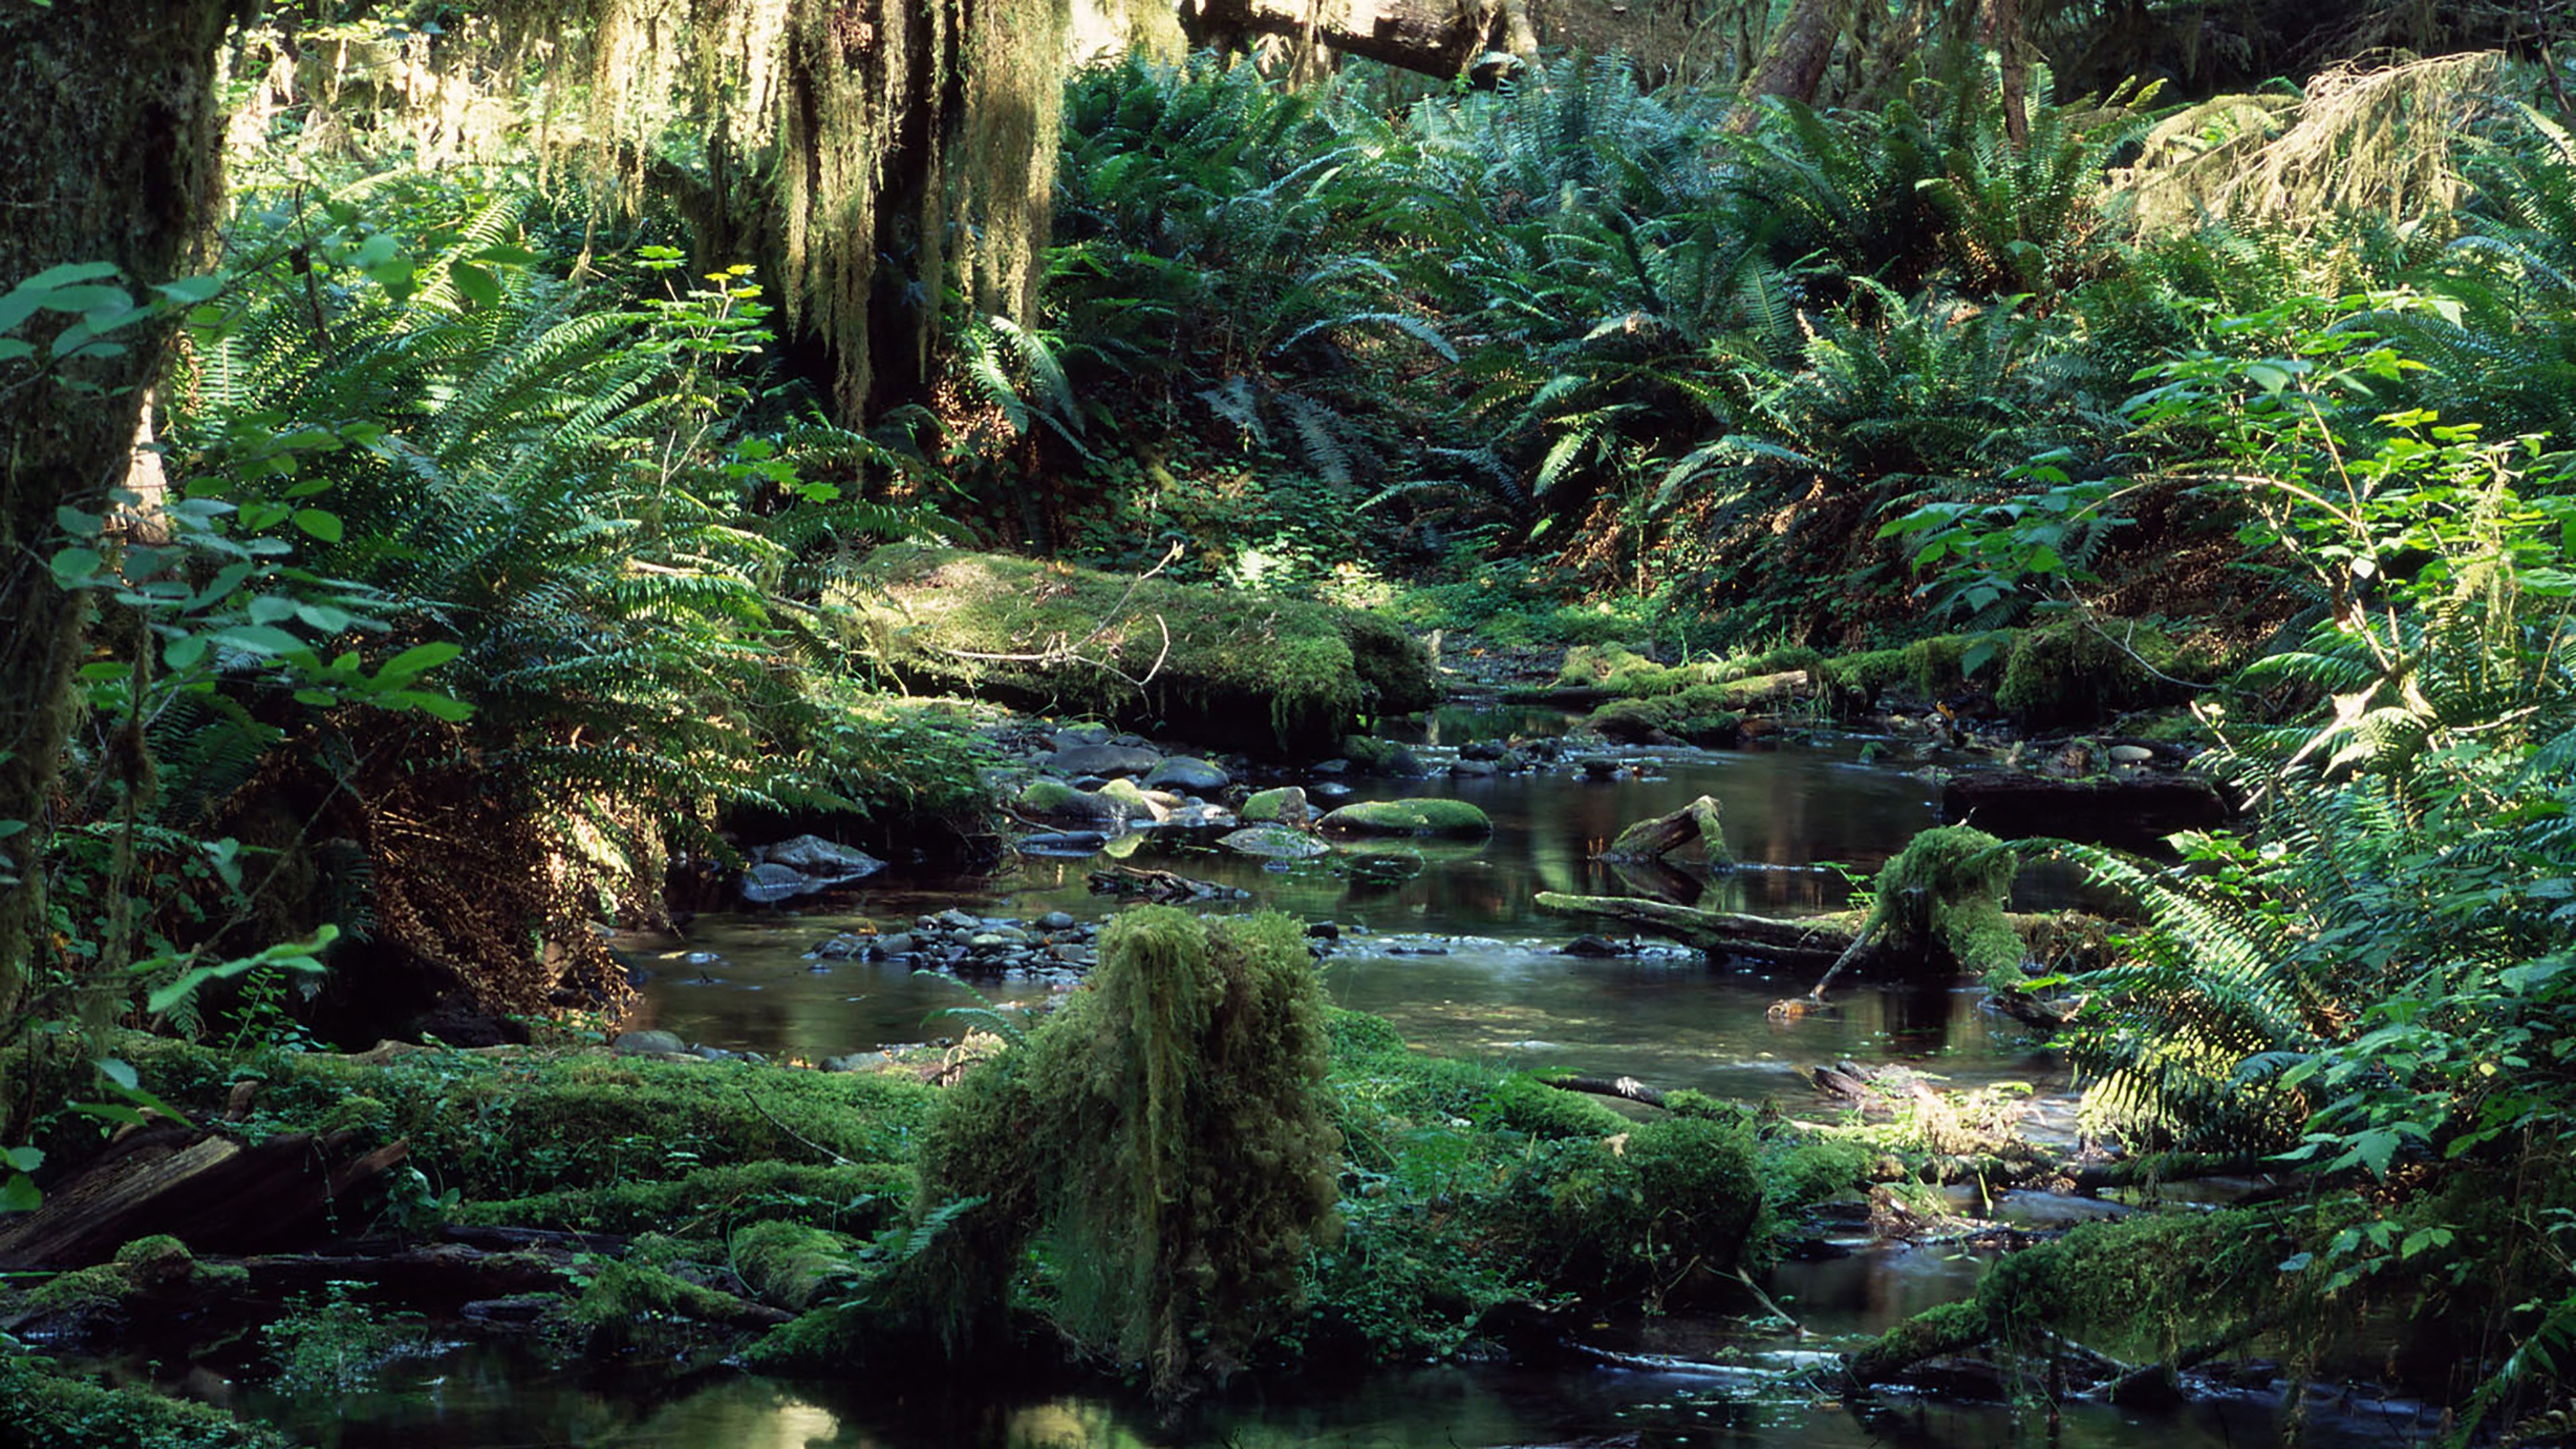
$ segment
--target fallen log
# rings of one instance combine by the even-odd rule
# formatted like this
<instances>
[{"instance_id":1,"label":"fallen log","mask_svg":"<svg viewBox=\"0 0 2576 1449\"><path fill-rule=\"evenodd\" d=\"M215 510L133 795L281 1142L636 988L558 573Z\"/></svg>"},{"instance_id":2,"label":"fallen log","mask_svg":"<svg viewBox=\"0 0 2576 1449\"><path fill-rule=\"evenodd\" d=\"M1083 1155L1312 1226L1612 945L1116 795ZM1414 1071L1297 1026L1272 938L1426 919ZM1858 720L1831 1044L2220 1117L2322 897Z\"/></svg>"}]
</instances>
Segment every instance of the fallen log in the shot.
<instances>
[{"instance_id":1,"label":"fallen log","mask_svg":"<svg viewBox=\"0 0 2576 1449\"><path fill-rule=\"evenodd\" d=\"M1607 919L1699 949L1713 957L1752 957L1798 967L1828 967L1853 948L1862 918L1857 911L1791 919L1695 908L1649 900L1543 892L1534 897L1540 911L1553 915ZM2070 912L2047 914L2010 913L2005 918L2025 943L2029 959L2050 963L2056 969L2085 969L2101 963L2108 927L2098 918ZM1921 951L1894 950L1875 940L1863 947L1849 965L1861 972L1902 976L1919 974L1925 958Z\"/></svg>"},{"instance_id":2,"label":"fallen log","mask_svg":"<svg viewBox=\"0 0 2576 1449\"><path fill-rule=\"evenodd\" d=\"M1667 1105L1664 1093L1633 1078L1561 1077L1540 1077L1546 1085L1571 1092L1615 1097L1662 1109Z\"/></svg>"},{"instance_id":3,"label":"fallen log","mask_svg":"<svg viewBox=\"0 0 2576 1449\"><path fill-rule=\"evenodd\" d=\"M1612 862L1654 862L1694 842L1701 847L1703 861L1714 869L1731 869L1735 862L1722 833L1722 806L1712 797L1704 794L1679 810L1630 825L1595 858Z\"/></svg>"},{"instance_id":4,"label":"fallen log","mask_svg":"<svg viewBox=\"0 0 2576 1449\"><path fill-rule=\"evenodd\" d=\"M2096 779L2063 779L2006 769L1975 769L1952 773L1942 783L1941 816L1945 822L1966 822L2002 837L2048 836L2091 843L2132 844L2151 842L2178 831L2222 828L2235 820L2235 808L2216 783L2198 774L2142 771Z\"/></svg>"},{"instance_id":5,"label":"fallen log","mask_svg":"<svg viewBox=\"0 0 2576 1449\"><path fill-rule=\"evenodd\" d=\"M199 1251L250 1251L292 1243L319 1233L330 1211L405 1159L408 1148L403 1140L361 1153L356 1131L282 1136L251 1146L220 1133L167 1125L146 1131L89 1170L51 1188L41 1208L0 1232L0 1270L99 1263L128 1240L169 1232Z\"/></svg>"}]
</instances>

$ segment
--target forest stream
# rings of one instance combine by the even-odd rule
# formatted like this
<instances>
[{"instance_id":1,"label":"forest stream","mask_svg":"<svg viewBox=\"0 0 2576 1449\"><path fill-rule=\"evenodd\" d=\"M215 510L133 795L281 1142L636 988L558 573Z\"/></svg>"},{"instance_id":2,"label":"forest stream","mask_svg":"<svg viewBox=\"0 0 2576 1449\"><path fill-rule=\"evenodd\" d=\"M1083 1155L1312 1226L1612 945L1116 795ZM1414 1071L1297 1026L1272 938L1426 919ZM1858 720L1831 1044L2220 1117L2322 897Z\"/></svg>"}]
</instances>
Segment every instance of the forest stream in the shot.
<instances>
[{"instance_id":1,"label":"forest stream","mask_svg":"<svg viewBox=\"0 0 2576 1449\"><path fill-rule=\"evenodd\" d=\"M331 1406L244 1398L236 1406L328 1446L575 1443L701 1449L985 1444L1025 1449L1158 1445L1502 1446L1543 1444L1972 1446L2025 1440L2083 1446L2192 1446L2271 1442L2284 1386L2253 1375L2223 1394L2163 1414L2080 1403L2050 1412L1932 1391L1859 1410L1839 1398L1835 1352L1972 1288L1994 1250L1966 1243L1884 1243L1859 1228L1769 1270L1762 1287L1798 1326L1763 1317L1748 1293L1739 1317L1694 1312L1595 1325L1568 1363L1469 1363L1377 1372L1355 1380L1266 1382L1199 1402L1176 1424L1091 1386L1036 1383L814 1383L726 1374L675 1383L554 1367L498 1347L452 1349L390 1366L379 1389ZM1318 965L1338 1003L1386 1016L1422 1049L1699 1090L1820 1118L1840 1111L1809 1085L1804 1069L1822 1061L1904 1062L1957 1086L2023 1084L2032 1092L2027 1132L2064 1139L2073 1122L2064 1064L1970 988L1866 987L1841 992L1838 1011L1785 1024L1766 1020L1767 1005L1811 983L1709 966L1681 947L1629 942L1615 958L1564 955L1581 925L1533 913L1535 892L1617 890L1589 849L1629 823L1709 793L1721 801L1742 870L1720 878L1710 904L1791 916L1841 907L1850 889L1829 862L1869 872L1935 818L1927 760L1888 742L1836 736L1763 751L1629 750L1634 777L1602 782L1566 768L1495 780L1354 781L1354 798L1453 792L1484 806L1497 827L1484 846L1431 851L1408 880L1360 880L1327 862L1266 865L1173 838L1147 840L1129 859L1243 890L1233 907L1282 909L1341 931ZM644 997L633 1019L711 1048L811 1059L961 1034L940 1011L974 1000L952 979L883 962L814 959L812 943L851 928L898 931L920 915L958 908L988 919L1101 918L1118 904L1086 888L1091 861L1026 856L997 875L869 890L825 910L700 916L682 941L635 940ZM2422 1427L2407 1406L2310 1398L2311 1443L2405 1443ZM2052 1227L2118 1206L2038 1196L1959 1205L1983 1218ZM2016 890L2019 909L2085 904L2080 882L2034 868ZM971 983L993 1005L1012 1008L1048 995L1048 984L1003 975ZM1445 766L1435 721L1424 761Z\"/></svg>"}]
</instances>

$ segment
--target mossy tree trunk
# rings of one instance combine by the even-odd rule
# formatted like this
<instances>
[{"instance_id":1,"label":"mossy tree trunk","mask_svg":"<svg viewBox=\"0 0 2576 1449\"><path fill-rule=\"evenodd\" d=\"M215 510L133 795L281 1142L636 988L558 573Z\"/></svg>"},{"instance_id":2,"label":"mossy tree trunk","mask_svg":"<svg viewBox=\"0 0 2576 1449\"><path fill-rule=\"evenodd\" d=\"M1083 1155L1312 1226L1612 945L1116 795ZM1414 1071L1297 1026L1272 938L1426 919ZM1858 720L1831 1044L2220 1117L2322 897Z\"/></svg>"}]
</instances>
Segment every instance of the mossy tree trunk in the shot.
<instances>
[{"instance_id":1,"label":"mossy tree trunk","mask_svg":"<svg viewBox=\"0 0 2576 1449\"><path fill-rule=\"evenodd\" d=\"M173 279L199 232L215 189L213 64L231 6L226 0L131 0L117 4L9 0L0 11L0 150L9 172L9 203L0 209L0 290L66 263L111 262L135 290ZM43 911L42 877L49 801L70 722L70 682L83 650L88 600L57 586L47 561L63 543L57 509L99 514L127 469L141 395L159 368L166 330L134 326L115 335L124 350L39 371L33 360L0 365L0 432L8 451L0 470L0 752L0 819L28 825L0 847L14 862L15 883L0 886L0 1012L19 1004ZM40 348L73 318L43 313L19 333Z\"/></svg>"}]
</instances>

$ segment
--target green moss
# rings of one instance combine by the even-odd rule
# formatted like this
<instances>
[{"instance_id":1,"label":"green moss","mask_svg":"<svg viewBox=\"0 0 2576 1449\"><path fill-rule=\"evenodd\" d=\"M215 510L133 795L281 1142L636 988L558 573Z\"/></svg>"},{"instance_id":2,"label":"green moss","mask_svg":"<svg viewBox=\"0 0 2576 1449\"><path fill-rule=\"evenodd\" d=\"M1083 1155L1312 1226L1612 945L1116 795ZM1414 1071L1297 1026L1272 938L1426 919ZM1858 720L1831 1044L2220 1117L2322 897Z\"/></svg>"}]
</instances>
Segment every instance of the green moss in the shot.
<instances>
[{"instance_id":1,"label":"green moss","mask_svg":"<svg viewBox=\"0 0 2576 1449\"><path fill-rule=\"evenodd\" d=\"M1491 834L1492 820L1476 805L1462 800L1438 798L1409 798L1390 801L1366 802L1341 807L1324 816L1319 825L1323 830L1358 834L1476 836Z\"/></svg>"},{"instance_id":2,"label":"green moss","mask_svg":"<svg viewBox=\"0 0 2576 1449\"><path fill-rule=\"evenodd\" d=\"M774 1221L752 1224L735 1234L731 1244L733 1269L763 1302L795 1312L807 1310L825 1291L852 1278L857 1241L843 1234L800 1224Z\"/></svg>"},{"instance_id":3,"label":"green moss","mask_svg":"<svg viewBox=\"0 0 2576 1449\"><path fill-rule=\"evenodd\" d=\"M1259 791L1248 797L1237 813L1245 824L1262 824L1279 823L1292 806L1301 823L1308 810L1302 787L1291 786Z\"/></svg>"},{"instance_id":4,"label":"green moss","mask_svg":"<svg viewBox=\"0 0 2576 1449\"><path fill-rule=\"evenodd\" d=\"M1014 807L1024 813L1044 818L1096 818L1103 813L1094 797L1061 780L1039 776L1028 781L1014 799Z\"/></svg>"},{"instance_id":5,"label":"green moss","mask_svg":"<svg viewBox=\"0 0 2576 1449\"><path fill-rule=\"evenodd\" d=\"M1017 1049L971 1074L943 1100L921 1147L923 1225L940 1230L894 1286L914 1301L941 1307L953 1332L995 1313L1033 1231L1053 1245L1051 1318L1072 1338L1114 1362L1138 1365L1157 1392L1170 1392L1202 1360L1239 1361L1278 1318L1310 1245L1329 1231L1341 1140L1324 1113L1324 1002L1299 922L1277 914L1205 919L1168 907L1135 907L1114 918L1100 936L1100 964L1086 986Z\"/></svg>"},{"instance_id":6,"label":"green moss","mask_svg":"<svg viewBox=\"0 0 2576 1449\"><path fill-rule=\"evenodd\" d=\"M1637 741L1659 733L1707 748L1728 748L1742 741L1742 715L1732 707L1740 692L1728 684L1697 684L1660 698L1615 700L1596 709L1589 720L1591 727L1611 739Z\"/></svg>"},{"instance_id":7,"label":"green moss","mask_svg":"<svg viewBox=\"0 0 2576 1449\"><path fill-rule=\"evenodd\" d=\"M899 545L878 550L836 601L848 605L869 648L886 666L909 681L1116 721L1123 725L1244 739L1266 735L1285 751L1320 750L1367 715L1422 709L1433 692L1427 654L1383 618L1319 605L1130 578L1023 558ZM1037 656L1076 638L1087 641L1076 658L1049 664L967 656Z\"/></svg>"},{"instance_id":8,"label":"green moss","mask_svg":"<svg viewBox=\"0 0 2576 1449\"><path fill-rule=\"evenodd\" d=\"M241 1277L239 1269L228 1271L202 1269L182 1240L167 1234L136 1239L121 1246L108 1262L54 1276L28 1294L28 1305L43 1314L66 1313L104 1307L204 1276L208 1281L218 1283Z\"/></svg>"},{"instance_id":9,"label":"green moss","mask_svg":"<svg viewBox=\"0 0 2576 1449\"><path fill-rule=\"evenodd\" d=\"M1946 635L1919 640L1902 646L1835 657L1813 666L1813 670L1830 689L1857 708L1867 708L1879 695L1892 691L1909 693L1918 698L1931 698L1962 687L1967 677L1961 667L1967 650L1980 636Z\"/></svg>"},{"instance_id":10,"label":"green moss","mask_svg":"<svg viewBox=\"0 0 2576 1449\"><path fill-rule=\"evenodd\" d=\"M1784 1213L1802 1210L1861 1187L1870 1180L1878 1153L1868 1144L1851 1138L1800 1132L1783 1140L1765 1155L1763 1169L1773 1204Z\"/></svg>"},{"instance_id":11,"label":"green moss","mask_svg":"<svg viewBox=\"0 0 2576 1449\"><path fill-rule=\"evenodd\" d=\"M674 1319L716 1326L741 1321L745 1304L730 1295L688 1281L663 1268L629 1258L600 1264L578 1299L565 1310L565 1321L585 1334L590 1353L615 1354L648 1347L658 1349L668 1346Z\"/></svg>"},{"instance_id":12,"label":"green moss","mask_svg":"<svg viewBox=\"0 0 2576 1449\"><path fill-rule=\"evenodd\" d=\"M1849 1374L1857 1383L1875 1383L1919 1361L1980 1346L1994 1335L1986 1308L1977 1299L1941 1305L1914 1316L1890 1328L1849 1360Z\"/></svg>"},{"instance_id":13,"label":"green moss","mask_svg":"<svg viewBox=\"0 0 2576 1449\"><path fill-rule=\"evenodd\" d=\"M1500 1123L1509 1129L1542 1138L1605 1138L1631 1129L1637 1124L1601 1099L1552 1087L1531 1076L1515 1074L1493 1087L1490 1100Z\"/></svg>"},{"instance_id":14,"label":"green moss","mask_svg":"<svg viewBox=\"0 0 2576 1449\"><path fill-rule=\"evenodd\" d=\"M1410 747L1399 742L1355 734L1346 737L1340 745L1341 755L1362 773L1400 777L1413 777L1426 773L1419 758Z\"/></svg>"},{"instance_id":15,"label":"green moss","mask_svg":"<svg viewBox=\"0 0 2576 1449\"><path fill-rule=\"evenodd\" d=\"M794 1220L856 1233L872 1232L900 1211L912 1187L909 1167L890 1164L828 1165L771 1161L691 1171L671 1180L631 1179L516 1198L463 1203L450 1216L459 1223L540 1227L567 1231L624 1234L771 1219Z\"/></svg>"},{"instance_id":16,"label":"green moss","mask_svg":"<svg viewBox=\"0 0 2576 1449\"><path fill-rule=\"evenodd\" d=\"M0 1358L0 1403L7 1404L5 1429L0 1432L9 1442L54 1449L285 1449L290 1441L272 1429L243 1423L213 1406L172 1399L140 1387L108 1387L58 1371L47 1361L12 1355Z\"/></svg>"},{"instance_id":17,"label":"green moss","mask_svg":"<svg viewBox=\"0 0 2576 1449\"><path fill-rule=\"evenodd\" d=\"M1719 1272L1748 1261L1762 1234L1767 1205L1752 1132L1744 1126L1700 1119L1670 1117L1631 1125L1622 1140L1565 1144L1538 1164L1522 1196L1532 1204L1518 1224L1532 1270L1554 1285L1586 1292L1629 1292L1665 1280L1692 1265Z\"/></svg>"},{"instance_id":18,"label":"green moss","mask_svg":"<svg viewBox=\"0 0 2576 1449\"><path fill-rule=\"evenodd\" d=\"M2017 856L1993 836L1969 826L1945 826L1919 832L1880 872L1874 885L1878 901L1864 930L1883 930L1892 949L1924 952L1930 958L1979 977L1992 989L2010 989L2022 981L2026 947L2003 909L2019 864Z\"/></svg>"},{"instance_id":19,"label":"green moss","mask_svg":"<svg viewBox=\"0 0 2576 1449\"><path fill-rule=\"evenodd\" d=\"M2018 634L1995 694L1996 703L2033 729L2053 729L2096 724L2117 713L2174 702L2183 689L2170 678L2181 665L2173 642L2157 628L2115 622L2099 627L2078 620Z\"/></svg>"}]
</instances>

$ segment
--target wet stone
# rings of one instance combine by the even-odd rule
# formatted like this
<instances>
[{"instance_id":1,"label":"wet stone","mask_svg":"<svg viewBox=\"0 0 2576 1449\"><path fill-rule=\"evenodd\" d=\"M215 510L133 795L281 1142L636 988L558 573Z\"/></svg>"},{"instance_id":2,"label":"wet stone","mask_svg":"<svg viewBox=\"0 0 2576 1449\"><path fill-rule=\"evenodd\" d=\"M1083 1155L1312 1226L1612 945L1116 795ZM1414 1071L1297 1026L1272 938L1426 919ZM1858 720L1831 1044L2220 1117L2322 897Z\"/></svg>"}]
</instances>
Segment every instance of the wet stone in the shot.
<instances>
[{"instance_id":1,"label":"wet stone","mask_svg":"<svg viewBox=\"0 0 2576 1449\"><path fill-rule=\"evenodd\" d=\"M883 1051L865 1051L825 1058L820 1065L822 1071L839 1073L858 1072L877 1070L891 1064L891 1057Z\"/></svg>"},{"instance_id":2,"label":"wet stone","mask_svg":"<svg viewBox=\"0 0 2576 1449\"><path fill-rule=\"evenodd\" d=\"M1050 931L1061 931L1070 929L1077 924L1076 919L1068 913L1061 911L1052 911L1040 918L1038 925L1043 929Z\"/></svg>"},{"instance_id":3,"label":"wet stone","mask_svg":"<svg viewBox=\"0 0 2576 1449\"><path fill-rule=\"evenodd\" d=\"M685 1043L673 1033L657 1030L641 1030L622 1033L613 1042L613 1050L620 1054L637 1055L673 1055L685 1053L688 1049Z\"/></svg>"},{"instance_id":4,"label":"wet stone","mask_svg":"<svg viewBox=\"0 0 2576 1449\"><path fill-rule=\"evenodd\" d=\"M1144 775L1163 763L1163 757L1153 750L1130 746L1106 744L1081 746L1058 750L1043 762L1048 769L1063 775L1099 775L1103 776Z\"/></svg>"},{"instance_id":5,"label":"wet stone","mask_svg":"<svg viewBox=\"0 0 2576 1449\"><path fill-rule=\"evenodd\" d=\"M894 935L878 938L874 943L874 954L889 958L911 955L919 949L916 939L911 933L898 933Z\"/></svg>"},{"instance_id":6,"label":"wet stone","mask_svg":"<svg viewBox=\"0 0 2576 1449\"><path fill-rule=\"evenodd\" d=\"M1224 789L1232 781L1227 772L1206 760L1185 756L1165 759L1147 775L1144 783L1149 788L1162 788L1193 792L1210 792Z\"/></svg>"},{"instance_id":7,"label":"wet stone","mask_svg":"<svg viewBox=\"0 0 2576 1449\"><path fill-rule=\"evenodd\" d=\"M1488 762L1497 762L1503 759L1508 751L1500 741L1479 740L1467 742L1458 749L1461 761Z\"/></svg>"}]
</instances>

